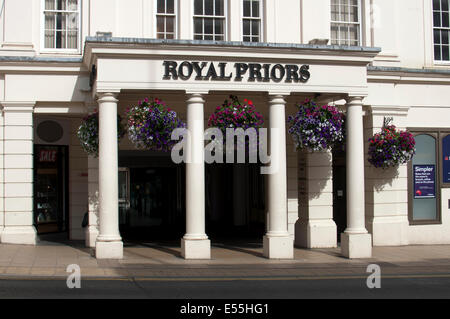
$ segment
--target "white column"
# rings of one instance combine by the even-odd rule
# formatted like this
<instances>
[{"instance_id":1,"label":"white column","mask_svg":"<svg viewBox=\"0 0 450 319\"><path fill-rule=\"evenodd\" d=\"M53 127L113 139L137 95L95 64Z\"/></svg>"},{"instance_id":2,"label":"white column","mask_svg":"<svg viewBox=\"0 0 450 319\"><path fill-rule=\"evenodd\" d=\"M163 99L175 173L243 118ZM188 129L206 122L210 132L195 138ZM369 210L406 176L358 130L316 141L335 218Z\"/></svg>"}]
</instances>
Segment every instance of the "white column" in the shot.
<instances>
[{"instance_id":1,"label":"white column","mask_svg":"<svg viewBox=\"0 0 450 319\"><path fill-rule=\"evenodd\" d=\"M3 233L4 225L4 220L5 216L4 211L4 171L3 173L4 165L4 154L3 156L4 148L4 115L3 108L0 112L0 242L1 244L2 231Z\"/></svg>"},{"instance_id":2,"label":"white column","mask_svg":"<svg viewBox=\"0 0 450 319\"><path fill-rule=\"evenodd\" d=\"M86 247L94 248L95 246L96 240L99 233L98 228L98 209L99 185L98 158L94 158L93 156L88 156L88 209L89 221L88 225L85 230L85 243Z\"/></svg>"},{"instance_id":3,"label":"white column","mask_svg":"<svg viewBox=\"0 0 450 319\"><path fill-rule=\"evenodd\" d=\"M190 137L186 146L186 157L187 161L186 166L186 233L181 241L181 254L186 259L211 259L210 242L205 232L205 176L204 153L204 101L202 95L197 93L188 94L187 105L187 128L190 133Z\"/></svg>"},{"instance_id":4,"label":"white column","mask_svg":"<svg viewBox=\"0 0 450 319\"><path fill-rule=\"evenodd\" d=\"M270 165L274 167L268 176L268 188L267 186L268 196L267 211L268 219L267 232L263 239L263 253L265 257L273 259L293 259L293 239L288 232L287 190L287 178L286 173L287 169L286 160L286 129L285 124L286 120L285 113L285 107L286 101L282 95L271 95L269 103L270 123L270 153L271 161Z\"/></svg>"},{"instance_id":5,"label":"white column","mask_svg":"<svg viewBox=\"0 0 450 319\"><path fill-rule=\"evenodd\" d=\"M104 93L99 95L98 104L99 102L99 223L99 234L96 241L96 258L101 259L119 259L123 258L123 245L119 230L118 207L118 150L117 127L117 105L118 101L114 93Z\"/></svg>"},{"instance_id":6,"label":"white column","mask_svg":"<svg viewBox=\"0 0 450 319\"><path fill-rule=\"evenodd\" d=\"M311 248L332 248L337 247L337 227L333 219L333 188L332 155L330 151L311 152L303 151L298 153L298 170L299 218L296 224L295 237L295 245L300 247Z\"/></svg>"},{"instance_id":7,"label":"white column","mask_svg":"<svg viewBox=\"0 0 450 319\"><path fill-rule=\"evenodd\" d=\"M362 97L350 97L347 101L347 160L346 164L347 168L347 229L341 235L341 251L344 256L350 258L371 258L372 244L371 236L367 231L365 227L365 207L364 164L364 145L362 101Z\"/></svg>"},{"instance_id":8,"label":"white column","mask_svg":"<svg viewBox=\"0 0 450 319\"><path fill-rule=\"evenodd\" d=\"M35 245L37 240L36 232L33 221L33 112L35 103L17 102L2 102L4 115L3 140L3 181L1 192L3 193L4 221L4 228L0 238L2 243Z\"/></svg>"}]
</instances>

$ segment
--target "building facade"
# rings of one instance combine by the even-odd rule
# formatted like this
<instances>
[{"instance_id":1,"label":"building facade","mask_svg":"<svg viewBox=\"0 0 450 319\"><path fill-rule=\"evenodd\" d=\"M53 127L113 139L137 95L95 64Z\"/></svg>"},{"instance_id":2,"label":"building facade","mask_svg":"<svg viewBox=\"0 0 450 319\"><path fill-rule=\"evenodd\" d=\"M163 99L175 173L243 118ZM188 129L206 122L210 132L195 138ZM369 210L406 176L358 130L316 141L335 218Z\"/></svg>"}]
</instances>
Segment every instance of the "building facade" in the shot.
<instances>
[{"instance_id":1,"label":"building facade","mask_svg":"<svg viewBox=\"0 0 450 319\"><path fill-rule=\"evenodd\" d=\"M210 259L211 239L252 234L262 239L264 256L277 259L293 258L293 247L320 248L341 246L342 254L350 258L370 257L372 246L450 243L450 113L449 0L144 0L2 0L0 22L0 242L12 244L36 244L41 233L66 232L71 240L85 240L87 246L95 248L97 258L123 258L123 239L180 239L182 254L187 259ZM265 126L276 130L270 136L270 150L278 156L280 170L261 176L259 166L234 164L211 165L204 162L204 129L209 115L231 94L252 100L265 119ZM161 98L186 121L191 137L186 152L199 160L176 165L166 153L138 150L126 137L117 145L117 115L147 97ZM286 119L306 97L335 105L346 113L347 140L344 152L297 152L286 130ZM411 163L388 169L373 168L367 160L368 139L380 130L388 117L396 127L412 132L416 139L416 154ZM99 109L99 157L95 158L84 153L76 134L84 116ZM427 196L415 196L415 167L425 166L433 168L427 179L432 190ZM88 211L88 225L82 228L82 220Z\"/></svg>"}]
</instances>

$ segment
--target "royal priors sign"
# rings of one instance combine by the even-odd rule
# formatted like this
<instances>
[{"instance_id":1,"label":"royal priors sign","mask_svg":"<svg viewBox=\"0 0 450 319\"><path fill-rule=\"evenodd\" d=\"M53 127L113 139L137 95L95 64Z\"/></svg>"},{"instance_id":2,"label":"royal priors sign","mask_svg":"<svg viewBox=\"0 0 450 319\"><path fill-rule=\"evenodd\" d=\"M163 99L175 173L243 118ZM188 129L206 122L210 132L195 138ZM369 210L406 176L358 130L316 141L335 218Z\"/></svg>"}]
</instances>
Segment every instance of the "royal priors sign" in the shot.
<instances>
[{"instance_id":1,"label":"royal priors sign","mask_svg":"<svg viewBox=\"0 0 450 319\"><path fill-rule=\"evenodd\" d=\"M192 78L198 81L243 81L244 78L249 82L274 82L278 83L283 81L287 83L305 83L310 79L309 65L293 65L246 63L235 63L230 65L226 62L215 63L213 62L192 62L186 61L179 63L175 61L163 61L164 73L163 80L189 80Z\"/></svg>"}]
</instances>

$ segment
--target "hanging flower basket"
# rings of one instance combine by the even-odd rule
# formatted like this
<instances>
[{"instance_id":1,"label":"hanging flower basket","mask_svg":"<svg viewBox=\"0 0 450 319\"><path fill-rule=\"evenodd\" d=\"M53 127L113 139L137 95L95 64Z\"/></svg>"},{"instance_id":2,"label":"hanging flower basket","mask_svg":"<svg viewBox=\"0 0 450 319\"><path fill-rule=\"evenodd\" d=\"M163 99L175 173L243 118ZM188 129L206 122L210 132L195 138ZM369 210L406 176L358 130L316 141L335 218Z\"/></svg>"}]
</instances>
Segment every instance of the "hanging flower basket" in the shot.
<instances>
[{"instance_id":1,"label":"hanging flower basket","mask_svg":"<svg viewBox=\"0 0 450 319\"><path fill-rule=\"evenodd\" d=\"M263 117L259 112L255 111L255 107L251 100L244 99L244 103L241 103L237 97L233 95L230 95L231 101L225 100L222 105L217 107L214 112L210 117L208 123L208 127L215 127L220 128L225 137L227 127L228 128L241 128L245 130L249 128L254 128L256 129L261 128L264 122Z\"/></svg>"},{"instance_id":2,"label":"hanging flower basket","mask_svg":"<svg viewBox=\"0 0 450 319\"><path fill-rule=\"evenodd\" d=\"M313 101L307 99L302 103L297 105L299 110L296 114L288 117L289 133L293 138L296 149L301 150L306 149L310 151L321 151L331 149L343 143L345 139L345 115L335 107L329 105L319 106Z\"/></svg>"},{"instance_id":3,"label":"hanging flower basket","mask_svg":"<svg viewBox=\"0 0 450 319\"><path fill-rule=\"evenodd\" d=\"M99 146L99 116L98 111L93 111L95 112L83 118L83 121L79 128L77 132L77 136L84 151L90 155L98 158ZM117 119L117 124L118 132L117 131L118 142L126 134L126 130L122 123L122 119L118 114Z\"/></svg>"},{"instance_id":4,"label":"hanging flower basket","mask_svg":"<svg viewBox=\"0 0 450 319\"><path fill-rule=\"evenodd\" d=\"M127 109L126 114L128 126L128 130L129 138L136 147L140 149L160 151L169 152L176 142L171 140L172 131L178 128L185 128L186 124L178 117L176 112L167 107L164 102L156 98L150 100L147 98L143 101L139 101L138 106L134 106Z\"/></svg>"},{"instance_id":5,"label":"hanging flower basket","mask_svg":"<svg viewBox=\"0 0 450 319\"><path fill-rule=\"evenodd\" d=\"M245 131L250 128L256 129L256 141L245 140L245 147L247 148L250 142L258 143L259 128L261 128L264 123L263 116L255 110L255 106L251 100L245 99L243 103L240 102L237 96L231 95L230 96L231 101L225 100L223 104L217 107L213 113L209 118L208 123L208 127L216 127L222 131L224 144L226 144L226 130L229 128L234 129L241 128ZM242 145L238 145L234 147L235 150Z\"/></svg>"},{"instance_id":6,"label":"hanging flower basket","mask_svg":"<svg viewBox=\"0 0 450 319\"><path fill-rule=\"evenodd\" d=\"M371 138L369 140L368 160L374 167L383 168L395 167L399 165L404 164L411 160L415 152L415 140L412 134L406 131L398 131L394 125L391 125L383 127L382 131L376 134Z\"/></svg>"}]
</instances>

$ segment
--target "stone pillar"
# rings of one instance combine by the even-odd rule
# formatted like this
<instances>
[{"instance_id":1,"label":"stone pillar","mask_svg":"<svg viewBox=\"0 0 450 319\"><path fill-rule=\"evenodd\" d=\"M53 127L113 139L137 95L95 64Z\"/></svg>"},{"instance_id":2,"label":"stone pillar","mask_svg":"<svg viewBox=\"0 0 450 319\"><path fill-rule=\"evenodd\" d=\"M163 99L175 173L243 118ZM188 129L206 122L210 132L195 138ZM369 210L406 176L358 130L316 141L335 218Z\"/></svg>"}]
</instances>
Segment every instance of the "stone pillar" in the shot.
<instances>
[{"instance_id":1,"label":"stone pillar","mask_svg":"<svg viewBox=\"0 0 450 319\"><path fill-rule=\"evenodd\" d=\"M96 241L96 258L101 259L119 259L123 258L123 245L119 230L118 207L118 150L117 127L117 105L118 101L115 94L111 93L103 93L99 95L98 103L99 105L99 203L99 234Z\"/></svg>"},{"instance_id":2,"label":"stone pillar","mask_svg":"<svg viewBox=\"0 0 450 319\"><path fill-rule=\"evenodd\" d=\"M346 164L347 168L347 229L341 235L341 251L344 256L350 258L370 258L372 253L372 239L365 227L365 213L364 158L364 146L362 101L362 97L349 97L347 101L347 141L346 145L347 155L347 160Z\"/></svg>"},{"instance_id":3,"label":"stone pillar","mask_svg":"<svg viewBox=\"0 0 450 319\"><path fill-rule=\"evenodd\" d=\"M298 172L299 178L298 182L299 188L299 218L296 224L295 239L295 245L300 247L311 248L332 248L337 247L337 227L333 219L333 204L332 155L330 151L314 152L303 151L298 154L299 159Z\"/></svg>"},{"instance_id":4,"label":"stone pillar","mask_svg":"<svg viewBox=\"0 0 450 319\"><path fill-rule=\"evenodd\" d=\"M263 239L263 253L265 257L272 259L293 259L293 240L288 231L287 191L287 178L286 173L287 169L286 160L286 129L285 124L286 120L285 113L285 108L286 102L283 95L271 95L269 103L270 129L270 153L272 170L267 177L268 182L267 189L267 218L267 232Z\"/></svg>"},{"instance_id":5,"label":"stone pillar","mask_svg":"<svg viewBox=\"0 0 450 319\"><path fill-rule=\"evenodd\" d=\"M89 223L85 230L85 243L86 247L94 248L95 246L96 240L99 233L98 228L98 209L99 185L98 158L93 158L95 157L89 155L88 158L88 205Z\"/></svg>"},{"instance_id":6,"label":"stone pillar","mask_svg":"<svg viewBox=\"0 0 450 319\"><path fill-rule=\"evenodd\" d=\"M202 94L195 93L193 94L188 94L187 105L187 128L190 134L186 147L186 233L181 241L181 254L186 259L211 259L210 241L205 232L205 175L204 152L204 100Z\"/></svg>"},{"instance_id":7,"label":"stone pillar","mask_svg":"<svg viewBox=\"0 0 450 319\"><path fill-rule=\"evenodd\" d=\"M3 105L4 124L3 131L3 154L2 158L3 166L3 176L1 193L3 194L4 220L4 227L1 237L1 243L35 245L37 240L37 234L34 226L33 209L33 112L35 103L17 102L6 102L1 104Z\"/></svg>"},{"instance_id":8,"label":"stone pillar","mask_svg":"<svg viewBox=\"0 0 450 319\"><path fill-rule=\"evenodd\" d=\"M3 173L4 165L4 157L3 153L4 149L4 117L3 106L1 107L0 116L0 242L1 244L2 233L4 229L4 220L5 216L4 211L4 171Z\"/></svg>"}]
</instances>

